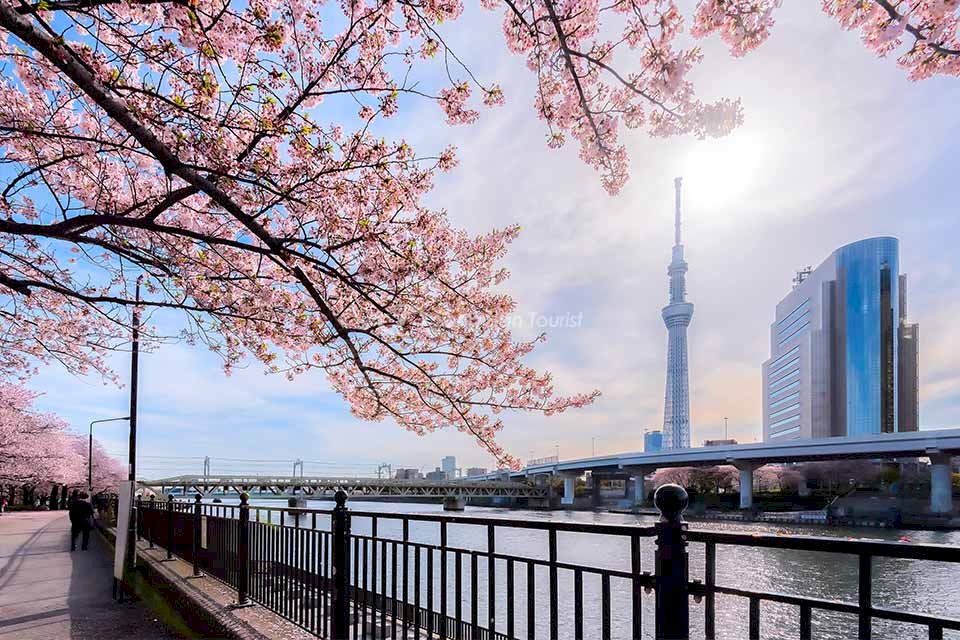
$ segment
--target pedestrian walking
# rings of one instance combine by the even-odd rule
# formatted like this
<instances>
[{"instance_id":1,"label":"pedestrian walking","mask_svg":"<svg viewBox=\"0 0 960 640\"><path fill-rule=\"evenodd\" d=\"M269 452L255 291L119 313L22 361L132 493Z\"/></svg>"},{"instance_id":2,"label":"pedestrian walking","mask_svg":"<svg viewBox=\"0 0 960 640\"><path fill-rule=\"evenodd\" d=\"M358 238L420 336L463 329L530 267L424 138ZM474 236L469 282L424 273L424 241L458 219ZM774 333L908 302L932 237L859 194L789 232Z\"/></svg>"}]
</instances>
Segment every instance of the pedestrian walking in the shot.
<instances>
[{"instance_id":1,"label":"pedestrian walking","mask_svg":"<svg viewBox=\"0 0 960 640\"><path fill-rule=\"evenodd\" d=\"M81 550L87 550L89 542L90 532L93 526L94 511L86 493L76 493L75 491L68 508L71 525L71 551L76 551L76 542L78 535L82 535L81 546Z\"/></svg>"}]
</instances>

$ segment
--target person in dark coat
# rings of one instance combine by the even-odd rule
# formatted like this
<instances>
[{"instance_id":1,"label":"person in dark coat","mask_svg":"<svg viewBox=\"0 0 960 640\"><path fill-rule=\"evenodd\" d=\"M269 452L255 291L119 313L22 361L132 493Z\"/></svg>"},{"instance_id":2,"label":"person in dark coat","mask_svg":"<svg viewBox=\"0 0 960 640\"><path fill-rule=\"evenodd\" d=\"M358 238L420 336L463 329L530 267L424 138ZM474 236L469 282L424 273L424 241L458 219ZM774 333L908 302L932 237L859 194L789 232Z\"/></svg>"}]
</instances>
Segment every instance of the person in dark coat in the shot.
<instances>
[{"instance_id":1,"label":"person in dark coat","mask_svg":"<svg viewBox=\"0 0 960 640\"><path fill-rule=\"evenodd\" d=\"M76 551L76 540L78 535L82 534L82 550L87 550L89 542L90 532L93 526L94 511L86 493L80 493L76 497L72 499L69 505L69 516L71 524L71 551Z\"/></svg>"}]
</instances>

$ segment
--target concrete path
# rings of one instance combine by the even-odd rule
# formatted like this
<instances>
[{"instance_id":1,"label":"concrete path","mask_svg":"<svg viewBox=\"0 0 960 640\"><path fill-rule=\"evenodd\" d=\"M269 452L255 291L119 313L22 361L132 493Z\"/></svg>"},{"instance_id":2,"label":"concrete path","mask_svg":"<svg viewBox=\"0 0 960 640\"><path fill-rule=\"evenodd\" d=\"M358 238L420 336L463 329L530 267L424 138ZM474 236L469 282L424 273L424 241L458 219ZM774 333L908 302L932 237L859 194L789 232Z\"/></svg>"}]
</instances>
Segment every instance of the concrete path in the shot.
<instances>
[{"instance_id":1,"label":"concrete path","mask_svg":"<svg viewBox=\"0 0 960 640\"><path fill-rule=\"evenodd\" d=\"M0 640L54 640L69 639L112 640L116 639L161 640L178 637L155 619L150 610L138 602L118 604L112 599L112 551L93 531L89 551L70 552L69 520L66 511L6 513L0 517Z\"/></svg>"}]
</instances>

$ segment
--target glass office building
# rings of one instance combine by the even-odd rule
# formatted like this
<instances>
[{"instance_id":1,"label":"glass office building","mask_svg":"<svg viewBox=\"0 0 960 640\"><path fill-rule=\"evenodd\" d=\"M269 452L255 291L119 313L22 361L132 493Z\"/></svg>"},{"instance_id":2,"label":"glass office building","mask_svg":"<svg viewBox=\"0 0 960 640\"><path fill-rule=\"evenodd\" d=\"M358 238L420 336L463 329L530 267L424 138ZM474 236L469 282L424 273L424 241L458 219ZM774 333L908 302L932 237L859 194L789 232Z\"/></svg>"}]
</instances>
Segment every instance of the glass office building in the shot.
<instances>
[{"instance_id":1,"label":"glass office building","mask_svg":"<svg viewBox=\"0 0 960 640\"><path fill-rule=\"evenodd\" d=\"M644 452L655 452L663 450L663 434L661 430L644 431Z\"/></svg>"},{"instance_id":2,"label":"glass office building","mask_svg":"<svg viewBox=\"0 0 960 640\"><path fill-rule=\"evenodd\" d=\"M846 419L846 435L868 435L880 432L895 432L897 420L897 366L898 342L894 333L897 326L899 277L898 242L895 238L874 238L844 246L837 251L837 267L843 314L842 328L845 338L843 348Z\"/></svg>"},{"instance_id":3,"label":"glass office building","mask_svg":"<svg viewBox=\"0 0 960 640\"><path fill-rule=\"evenodd\" d=\"M853 436L916 430L917 326L906 322L905 277L899 274L899 246L896 238L882 237L862 240L840 248L816 268L799 271L792 290L777 306L775 322L771 325L771 356L763 366L764 406L764 439L769 441L838 436Z\"/></svg>"}]
</instances>

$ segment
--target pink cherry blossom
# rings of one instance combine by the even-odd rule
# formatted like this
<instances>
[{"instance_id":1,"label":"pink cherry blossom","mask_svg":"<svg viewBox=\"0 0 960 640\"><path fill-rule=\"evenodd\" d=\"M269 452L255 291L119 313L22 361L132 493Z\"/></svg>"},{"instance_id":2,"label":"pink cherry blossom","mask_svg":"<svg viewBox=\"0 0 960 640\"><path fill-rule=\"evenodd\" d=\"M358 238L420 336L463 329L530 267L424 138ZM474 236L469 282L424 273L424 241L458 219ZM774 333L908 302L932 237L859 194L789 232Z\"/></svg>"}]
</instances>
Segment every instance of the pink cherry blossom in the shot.
<instances>
[{"instance_id":1,"label":"pink cherry blossom","mask_svg":"<svg viewBox=\"0 0 960 640\"><path fill-rule=\"evenodd\" d=\"M87 480L88 439L68 432L66 423L56 416L38 411L33 405L37 395L22 385L0 381L0 483L48 488L52 484L75 486L86 486ZM93 472L94 490L115 490L118 482L126 476L124 468L117 460L106 454L98 442L94 442Z\"/></svg>"},{"instance_id":2,"label":"pink cherry blossom","mask_svg":"<svg viewBox=\"0 0 960 640\"><path fill-rule=\"evenodd\" d=\"M821 0L824 13L840 22L844 29L859 31L866 46L882 57L897 51L898 65L907 70L911 79L918 80L938 75L960 76L960 0L924 0L909 3L901 0ZM762 44L769 36L774 23L773 15L782 0L701 0L697 7L693 32L699 36L718 32L735 55L742 55Z\"/></svg>"},{"instance_id":3,"label":"pink cherry blossom","mask_svg":"<svg viewBox=\"0 0 960 640\"><path fill-rule=\"evenodd\" d=\"M500 262L519 228L510 226L473 236L451 226L444 211L425 206L436 172L455 170L453 148L415 152L405 140L374 135L378 122L424 100L451 125L468 125L505 98L495 79L478 78L467 65L470 56L449 47L439 26L462 18L460 0L374 1L174 0L44 0L34 5L0 0L0 52L6 72L0 83L0 154L6 168L0 189L0 380L24 379L48 362L112 379L105 356L128 345L133 310L141 310L147 347L161 339L150 321L155 310L178 310L184 338L219 353L228 372L248 356L289 377L319 369L360 419L392 421L418 434L455 427L472 437L504 466L518 465L495 441L509 410L552 414L592 402L597 392L559 395L549 374L525 366L524 359L542 338L518 342L506 322L516 303L497 289L508 275ZM673 0L480 0L484 8L502 11L506 49L525 58L548 148L576 142L582 160L596 169L606 190L615 195L628 178L629 158L621 138L623 126L655 136L722 136L743 122L742 106L735 96L702 102L690 78L703 53L686 42L687 20ZM830 0L823 10L879 55L894 55L914 79L959 72L958 0L924 0L910 4L880 0ZM696 37L720 36L737 56L756 49L773 33L779 0L699 0L688 30ZM424 81L418 71L431 65L442 80Z\"/></svg>"}]
</instances>

